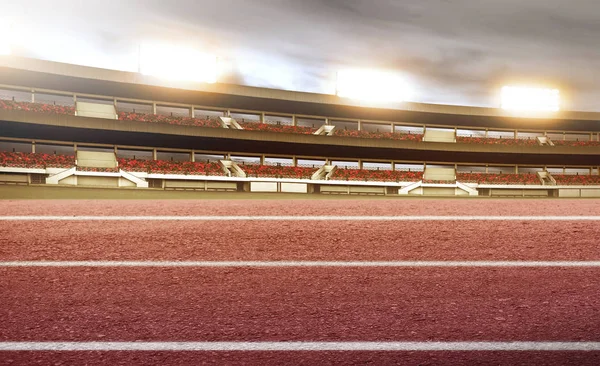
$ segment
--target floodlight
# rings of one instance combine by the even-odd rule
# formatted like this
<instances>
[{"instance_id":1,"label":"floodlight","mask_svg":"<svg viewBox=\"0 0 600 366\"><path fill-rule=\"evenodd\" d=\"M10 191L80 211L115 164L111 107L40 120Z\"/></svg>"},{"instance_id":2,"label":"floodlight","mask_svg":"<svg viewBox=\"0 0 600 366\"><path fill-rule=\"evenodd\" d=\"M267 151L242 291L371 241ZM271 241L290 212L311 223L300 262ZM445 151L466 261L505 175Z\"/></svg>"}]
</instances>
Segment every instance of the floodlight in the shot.
<instances>
[{"instance_id":1,"label":"floodlight","mask_svg":"<svg viewBox=\"0 0 600 366\"><path fill-rule=\"evenodd\" d=\"M401 102L410 97L410 89L404 79L399 74L395 73L364 69L349 69L339 71L337 75L337 81L336 94L341 97L375 103L380 103Z\"/></svg>"},{"instance_id":2,"label":"floodlight","mask_svg":"<svg viewBox=\"0 0 600 366\"><path fill-rule=\"evenodd\" d=\"M560 108L560 94L558 89L553 89L511 86L504 86L502 89L502 109L516 111L548 112L558 111Z\"/></svg>"},{"instance_id":3,"label":"floodlight","mask_svg":"<svg viewBox=\"0 0 600 366\"><path fill-rule=\"evenodd\" d=\"M217 78L217 60L216 56L208 54L189 48L166 45L148 44L143 44L140 49L140 72L145 75L149 75L169 80L178 81L188 81L214 83Z\"/></svg>"}]
</instances>

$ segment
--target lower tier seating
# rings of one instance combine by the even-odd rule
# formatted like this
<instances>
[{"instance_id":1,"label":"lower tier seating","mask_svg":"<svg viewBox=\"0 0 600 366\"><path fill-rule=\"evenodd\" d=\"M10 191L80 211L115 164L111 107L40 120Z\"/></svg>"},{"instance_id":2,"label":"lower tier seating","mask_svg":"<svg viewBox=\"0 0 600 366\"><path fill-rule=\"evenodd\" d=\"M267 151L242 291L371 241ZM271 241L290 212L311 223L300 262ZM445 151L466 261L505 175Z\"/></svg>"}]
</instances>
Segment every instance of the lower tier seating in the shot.
<instances>
[{"instance_id":1,"label":"lower tier seating","mask_svg":"<svg viewBox=\"0 0 600 366\"><path fill-rule=\"evenodd\" d=\"M75 166L75 157L66 155L56 155L40 153L7 152L0 152L0 166L5 167L28 168L65 168L67 169Z\"/></svg>"},{"instance_id":2,"label":"lower tier seating","mask_svg":"<svg viewBox=\"0 0 600 366\"><path fill-rule=\"evenodd\" d=\"M20 102L9 100L0 100L0 109L5 110L17 110L34 112L38 113L42 113L74 115L75 113L75 108L72 106L68 106L49 104L40 103Z\"/></svg>"},{"instance_id":3,"label":"lower tier seating","mask_svg":"<svg viewBox=\"0 0 600 366\"><path fill-rule=\"evenodd\" d=\"M375 132L352 130L338 129L334 129L334 135L344 137L367 138L380 139L399 140L422 141L423 137L423 134L402 133L382 132Z\"/></svg>"},{"instance_id":4,"label":"lower tier seating","mask_svg":"<svg viewBox=\"0 0 600 366\"><path fill-rule=\"evenodd\" d=\"M331 177L332 180L363 181L372 181L395 182L414 182L422 180L423 172L417 171L403 171L381 170L351 169L341 168L337 168Z\"/></svg>"},{"instance_id":5,"label":"lower tier seating","mask_svg":"<svg viewBox=\"0 0 600 366\"><path fill-rule=\"evenodd\" d=\"M273 165L264 165L249 164L245 165L239 165L242 170L246 173L247 177L262 177L283 178L306 179L310 179L314 173L318 170L318 168L306 167L281 166Z\"/></svg>"},{"instance_id":6,"label":"lower tier seating","mask_svg":"<svg viewBox=\"0 0 600 366\"><path fill-rule=\"evenodd\" d=\"M557 175L553 174L552 176L556 181L556 185L600 185L600 175Z\"/></svg>"},{"instance_id":7,"label":"lower tier seating","mask_svg":"<svg viewBox=\"0 0 600 366\"><path fill-rule=\"evenodd\" d=\"M131 121L138 121L154 123L163 123L177 125L217 128L221 127L221 125L218 121L211 119L206 119L186 117L172 116L147 114L128 112L119 112L118 116L120 120Z\"/></svg>"},{"instance_id":8,"label":"lower tier seating","mask_svg":"<svg viewBox=\"0 0 600 366\"><path fill-rule=\"evenodd\" d=\"M119 168L125 171L153 173L158 174L174 174L197 175L220 176L224 176L226 175L220 164L216 162L183 162L159 160L146 160L124 159L118 158Z\"/></svg>"},{"instance_id":9,"label":"lower tier seating","mask_svg":"<svg viewBox=\"0 0 600 366\"><path fill-rule=\"evenodd\" d=\"M532 173L524 174L507 174L485 173L457 173L457 181L464 183L494 184L510 184L533 185L539 185L541 182L537 175Z\"/></svg>"},{"instance_id":10,"label":"lower tier seating","mask_svg":"<svg viewBox=\"0 0 600 366\"><path fill-rule=\"evenodd\" d=\"M237 122L246 130L258 131L281 132L285 133L308 134L313 134L317 129L310 127L299 126L270 124L265 123L253 122L243 122Z\"/></svg>"}]
</instances>

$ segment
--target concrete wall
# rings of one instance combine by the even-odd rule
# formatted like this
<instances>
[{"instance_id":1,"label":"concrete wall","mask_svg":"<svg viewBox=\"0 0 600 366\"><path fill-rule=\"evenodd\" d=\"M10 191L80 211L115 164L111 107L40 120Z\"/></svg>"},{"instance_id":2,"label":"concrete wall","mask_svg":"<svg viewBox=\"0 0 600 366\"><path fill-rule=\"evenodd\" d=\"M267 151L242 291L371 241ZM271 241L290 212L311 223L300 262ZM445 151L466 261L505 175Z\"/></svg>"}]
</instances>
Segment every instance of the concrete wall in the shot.
<instances>
[{"instance_id":1,"label":"concrete wall","mask_svg":"<svg viewBox=\"0 0 600 366\"><path fill-rule=\"evenodd\" d=\"M114 153L100 152L86 151L79 150L77 153L77 165L84 167L109 168L113 168L117 167L117 161Z\"/></svg>"},{"instance_id":2,"label":"concrete wall","mask_svg":"<svg viewBox=\"0 0 600 366\"><path fill-rule=\"evenodd\" d=\"M93 103L81 102L77 102L76 111L78 116L87 117L101 118L110 119L116 119L116 111L114 105L110 105Z\"/></svg>"},{"instance_id":3,"label":"concrete wall","mask_svg":"<svg viewBox=\"0 0 600 366\"><path fill-rule=\"evenodd\" d=\"M0 173L0 182L11 183L28 183L28 178L27 174L12 174Z\"/></svg>"},{"instance_id":4,"label":"concrete wall","mask_svg":"<svg viewBox=\"0 0 600 366\"><path fill-rule=\"evenodd\" d=\"M581 197L592 198L596 198L600 197L600 189L591 188L589 189L580 189L574 188L572 189L559 189L558 196L562 198L577 198Z\"/></svg>"},{"instance_id":5,"label":"concrete wall","mask_svg":"<svg viewBox=\"0 0 600 366\"><path fill-rule=\"evenodd\" d=\"M59 181L58 184L61 185L77 185L78 177L74 175L73 175Z\"/></svg>"},{"instance_id":6,"label":"concrete wall","mask_svg":"<svg viewBox=\"0 0 600 366\"><path fill-rule=\"evenodd\" d=\"M495 188L497 189L492 188L490 191L490 196L501 196L524 197L549 197L548 189L503 189Z\"/></svg>"},{"instance_id":7,"label":"concrete wall","mask_svg":"<svg viewBox=\"0 0 600 366\"><path fill-rule=\"evenodd\" d=\"M308 193L308 184L304 183L288 183L282 182L280 185L280 190L281 192L294 193Z\"/></svg>"},{"instance_id":8,"label":"concrete wall","mask_svg":"<svg viewBox=\"0 0 600 366\"><path fill-rule=\"evenodd\" d=\"M276 182L251 182L250 185L250 191L253 192L277 192L278 190L278 183Z\"/></svg>"},{"instance_id":9,"label":"concrete wall","mask_svg":"<svg viewBox=\"0 0 600 366\"><path fill-rule=\"evenodd\" d=\"M77 176L77 185L82 186L88 186L111 187L119 187L119 177L107 177L85 176Z\"/></svg>"},{"instance_id":10,"label":"concrete wall","mask_svg":"<svg viewBox=\"0 0 600 366\"><path fill-rule=\"evenodd\" d=\"M433 168L427 167L424 172L424 179L429 180L438 180L455 181L455 169L451 168Z\"/></svg>"}]
</instances>

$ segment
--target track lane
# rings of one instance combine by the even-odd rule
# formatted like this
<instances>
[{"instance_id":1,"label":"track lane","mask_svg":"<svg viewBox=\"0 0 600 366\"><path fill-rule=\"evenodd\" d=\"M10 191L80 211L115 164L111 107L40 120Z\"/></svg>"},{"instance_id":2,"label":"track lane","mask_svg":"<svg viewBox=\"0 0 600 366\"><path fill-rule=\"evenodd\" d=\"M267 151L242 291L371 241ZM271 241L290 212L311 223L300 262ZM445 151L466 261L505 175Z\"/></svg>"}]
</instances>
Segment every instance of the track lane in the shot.
<instances>
[{"instance_id":1,"label":"track lane","mask_svg":"<svg viewBox=\"0 0 600 366\"><path fill-rule=\"evenodd\" d=\"M549 222L478 221L458 222L448 221L432 223L414 221L397 223L383 222L297 222L291 221L271 222L241 221L232 223L163 221L157 222L93 222L15 221L0 223L0 261L51 260L165 260L248 261L298 260L381 261L404 260L507 260L530 261L558 260L591 261L600 259L598 240L600 236L600 225L592 222Z\"/></svg>"},{"instance_id":2,"label":"track lane","mask_svg":"<svg viewBox=\"0 0 600 366\"><path fill-rule=\"evenodd\" d=\"M600 200L589 199L583 200L570 199L548 200L537 199L533 200L523 199L456 199L417 198L413 199L336 199L254 200L250 199L230 200L223 199L205 200L5 200L0 202L0 216L21 215L183 215L352 215L528 215L532 216L543 215L600 215Z\"/></svg>"},{"instance_id":3,"label":"track lane","mask_svg":"<svg viewBox=\"0 0 600 366\"><path fill-rule=\"evenodd\" d=\"M80 365L84 364L135 365L232 365L341 365L453 365L564 365L597 366L600 362L600 352L3 352L0 365L49 364L69 364Z\"/></svg>"},{"instance_id":4,"label":"track lane","mask_svg":"<svg viewBox=\"0 0 600 366\"><path fill-rule=\"evenodd\" d=\"M0 340L7 341L291 341L600 341L600 298L600 278L597 270L583 269L368 269L157 269L19 269L0 269L2 304Z\"/></svg>"}]
</instances>

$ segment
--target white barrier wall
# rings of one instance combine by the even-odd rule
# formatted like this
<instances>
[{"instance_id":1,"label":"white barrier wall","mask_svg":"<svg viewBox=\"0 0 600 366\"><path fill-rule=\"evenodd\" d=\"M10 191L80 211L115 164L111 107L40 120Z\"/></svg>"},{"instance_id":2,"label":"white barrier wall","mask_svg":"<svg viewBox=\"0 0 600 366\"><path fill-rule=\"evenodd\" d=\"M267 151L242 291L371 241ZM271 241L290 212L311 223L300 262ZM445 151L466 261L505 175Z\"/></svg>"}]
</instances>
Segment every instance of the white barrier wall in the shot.
<instances>
[{"instance_id":1,"label":"white barrier wall","mask_svg":"<svg viewBox=\"0 0 600 366\"><path fill-rule=\"evenodd\" d=\"M77 150L77 165L84 167L109 168L113 168L117 167L117 161L114 153L102 152L85 151Z\"/></svg>"},{"instance_id":2,"label":"white barrier wall","mask_svg":"<svg viewBox=\"0 0 600 366\"><path fill-rule=\"evenodd\" d=\"M116 111L114 105L100 104L84 102L76 102L76 108L77 116L89 117L111 119L116 119L117 117Z\"/></svg>"},{"instance_id":3,"label":"white barrier wall","mask_svg":"<svg viewBox=\"0 0 600 366\"><path fill-rule=\"evenodd\" d=\"M424 134L423 141L430 142L443 142L456 143L456 135L454 130L450 131L446 131L438 130L427 129Z\"/></svg>"},{"instance_id":4,"label":"white barrier wall","mask_svg":"<svg viewBox=\"0 0 600 366\"><path fill-rule=\"evenodd\" d=\"M424 172L424 179L427 180L451 181L454 181L456 176L455 169L451 168L433 168L427 167Z\"/></svg>"},{"instance_id":5,"label":"white barrier wall","mask_svg":"<svg viewBox=\"0 0 600 366\"><path fill-rule=\"evenodd\" d=\"M308 193L308 185L304 183L288 183L282 182L281 185L281 192L292 193Z\"/></svg>"},{"instance_id":6,"label":"white barrier wall","mask_svg":"<svg viewBox=\"0 0 600 366\"><path fill-rule=\"evenodd\" d=\"M276 182L251 182L250 185L250 191L253 192L277 192L278 190L278 183Z\"/></svg>"}]
</instances>

